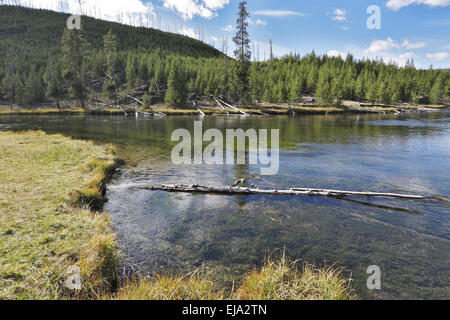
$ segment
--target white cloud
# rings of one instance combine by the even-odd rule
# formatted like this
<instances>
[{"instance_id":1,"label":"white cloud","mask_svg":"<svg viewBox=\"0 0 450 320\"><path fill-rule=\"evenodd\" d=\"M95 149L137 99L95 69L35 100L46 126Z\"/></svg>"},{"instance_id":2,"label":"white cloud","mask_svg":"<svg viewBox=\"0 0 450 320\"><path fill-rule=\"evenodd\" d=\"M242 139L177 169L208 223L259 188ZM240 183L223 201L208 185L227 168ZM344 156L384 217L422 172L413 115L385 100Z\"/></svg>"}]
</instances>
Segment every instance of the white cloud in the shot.
<instances>
[{"instance_id":1,"label":"white cloud","mask_svg":"<svg viewBox=\"0 0 450 320\"><path fill-rule=\"evenodd\" d=\"M266 26L267 24L267 22L263 20L258 19L254 20L253 21L250 17L248 20L248 22L250 25L254 25L259 26L257 25Z\"/></svg>"},{"instance_id":2,"label":"white cloud","mask_svg":"<svg viewBox=\"0 0 450 320\"><path fill-rule=\"evenodd\" d=\"M404 7L414 4L424 4L429 6L434 7L438 6L445 7L450 5L450 0L389 0L386 5L389 8L396 11Z\"/></svg>"},{"instance_id":3,"label":"white cloud","mask_svg":"<svg viewBox=\"0 0 450 320\"><path fill-rule=\"evenodd\" d=\"M438 52L434 53L430 53L426 54L426 56L428 59L440 61L447 59L449 56L450 55L446 52Z\"/></svg>"},{"instance_id":4,"label":"white cloud","mask_svg":"<svg viewBox=\"0 0 450 320\"><path fill-rule=\"evenodd\" d=\"M178 32L181 34L189 37L192 38L196 39L197 37L196 31L192 28L188 28L183 26L181 30Z\"/></svg>"},{"instance_id":5,"label":"white cloud","mask_svg":"<svg viewBox=\"0 0 450 320\"><path fill-rule=\"evenodd\" d=\"M393 40L393 39L389 37L385 40L376 40L372 41L371 45L365 51L366 53L377 54L375 53L385 52L390 50L394 48L399 48L400 46L397 41Z\"/></svg>"},{"instance_id":6,"label":"white cloud","mask_svg":"<svg viewBox=\"0 0 450 320\"><path fill-rule=\"evenodd\" d=\"M232 25L228 25L222 28L222 31L229 32L233 31L234 29Z\"/></svg>"},{"instance_id":7,"label":"white cloud","mask_svg":"<svg viewBox=\"0 0 450 320\"><path fill-rule=\"evenodd\" d=\"M420 49L426 47L427 44L425 42L421 42L413 43L408 40L409 39L404 39L401 45L405 48L408 49Z\"/></svg>"},{"instance_id":8,"label":"white cloud","mask_svg":"<svg viewBox=\"0 0 450 320\"><path fill-rule=\"evenodd\" d=\"M145 3L139 0L127 0L125 7L123 0L96 0L82 1L81 8L78 0L61 0L57 1L51 0L17 0L17 4L27 7L52 10L62 12L76 14L82 14L104 20L119 22L126 24L146 26L153 26L153 21L156 20L153 5L149 2Z\"/></svg>"},{"instance_id":9,"label":"white cloud","mask_svg":"<svg viewBox=\"0 0 450 320\"><path fill-rule=\"evenodd\" d=\"M304 16L304 14L300 12L293 11L287 10L261 10L253 13L254 15L258 15L272 17L278 18L282 17L293 16Z\"/></svg>"},{"instance_id":10,"label":"white cloud","mask_svg":"<svg viewBox=\"0 0 450 320\"><path fill-rule=\"evenodd\" d=\"M160 0L164 3L164 7L177 12L183 19L187 20L191 20L194 16L198 16L203 18L210 19L217 16L217 11L222 8L230 2L229 0Z\"/></svg>"},{"instance_id":11,"label":"white cloud","mask_svg":"<svg viewBox=\"0 0 450 320\"><path fill-rule=\"evenodd\" d=\"M346 54L342 52L335 50L331 50L327 52L327 56L332 57L339 57L339 56L343 58L346 57Z\"/></svg>"},{"instance_id":12,"label":"white cloud","mask_svg":"<svg viewBox=\"0 0 450 320\"><path fill-rule=\"evenodd\" d=\"M344 9L335 9L333 12L334 15L332 19L336 21L340 21L343 22L347 21L347 11Z\"/></svg>"},{"instance_id":13,"label":"white cloud","mask_svg":"<svg viewBox=\"0 0 450 320\"><path fill-rule=\"evenodd\" d=\"M408 39L404 39L401 43L389 37L384 40L373 40L369 47L365 51L366 54L374 54L391 51L393 49L399 49L404 48L409 50L416 49L420 49L426 47L427 44L424 42L418 42L414 43L409 41Z\"/></svg>"}]
</instances>

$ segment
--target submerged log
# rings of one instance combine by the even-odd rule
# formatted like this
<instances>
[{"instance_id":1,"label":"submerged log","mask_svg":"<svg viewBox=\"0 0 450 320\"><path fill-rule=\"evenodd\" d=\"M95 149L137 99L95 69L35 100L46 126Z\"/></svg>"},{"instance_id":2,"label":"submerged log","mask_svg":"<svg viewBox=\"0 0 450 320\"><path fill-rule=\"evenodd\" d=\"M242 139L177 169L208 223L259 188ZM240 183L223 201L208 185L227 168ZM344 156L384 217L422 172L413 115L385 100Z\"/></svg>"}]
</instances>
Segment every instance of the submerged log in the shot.
<instances>
[{"instance_id":1,"label":"submerged log","mask_svg":"<svg viewBox=\"0 0 450 320\"><path fill-rule=\"evenodd\" d=\"M439 199L437 196L433 198L429 197L414 195L387 193L364 192L360 192L336 190L321 189L301 188L291 188L287 190L269 189L260 189L256 187L223 186L221 187L208 186L192 185L162 185L160 186L139 186L138 189L149 190L157 190L171 192L196 193L219 194L243 194L247 195L254 194L277 195L302 196L316 196L341 198L350 196L355 197L377 197L392 198L417 200L434 199Z\"/></svg>"}]
</instances>

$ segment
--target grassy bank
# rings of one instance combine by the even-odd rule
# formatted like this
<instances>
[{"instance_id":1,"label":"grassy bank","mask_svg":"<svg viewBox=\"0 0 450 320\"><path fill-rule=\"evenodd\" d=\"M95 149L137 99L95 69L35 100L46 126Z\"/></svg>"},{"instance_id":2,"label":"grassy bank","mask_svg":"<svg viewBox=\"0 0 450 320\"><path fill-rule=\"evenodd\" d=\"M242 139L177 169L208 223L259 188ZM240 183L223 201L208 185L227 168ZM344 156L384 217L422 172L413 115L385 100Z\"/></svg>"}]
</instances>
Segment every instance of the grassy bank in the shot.
<instances>
[{"instance_id":1,"label":"grassy bank","mask_svg":"<svg viewBox=\"0 0 450 320\"><path fill-rule=\"evenodd\" d=\"M118 260L118 252L108 216L104 214L94 213L86 207L90 203L98 205L102 197L102 185L107 174L114 165L114 158L103 146L96 146L89 142L75 141L59 135L47 135L42 132L10 133L0 133L0 298L19 299L94 298L110 290L108 283L114 278L115 265ZM65 288L68 268L73 265L80 267L84 288L75 294Z\"/></svg>"},{"instance_id":2,"label":"grassy bank","mask_svg":"<svg viewBox=\"0 0 450 320\"><path fill-rule=\"evenodd\" d=\"M347 299L352 297L348 282L334 269L319 270L309 266L299 268L296 264L288 263L284 256L276 262L269 260L261 269L248 273L231 292L216 286L213 273L197 271L185 276L161 276L154 278L141 277L123 281L117 276L120 260L120 254L112 228L110 218L105 214L92 211L102 207L104 187L116 164L113 147L99 146L89 142L73 140L59 135L48 135L40 131L18 133L0 132L0 299L158 299L169 300L192 299L261 299ZM77 291L68 290L65 285L69 275L68 270L72 265L80 268L82 289Z\"/></svg>"}]
</instances>

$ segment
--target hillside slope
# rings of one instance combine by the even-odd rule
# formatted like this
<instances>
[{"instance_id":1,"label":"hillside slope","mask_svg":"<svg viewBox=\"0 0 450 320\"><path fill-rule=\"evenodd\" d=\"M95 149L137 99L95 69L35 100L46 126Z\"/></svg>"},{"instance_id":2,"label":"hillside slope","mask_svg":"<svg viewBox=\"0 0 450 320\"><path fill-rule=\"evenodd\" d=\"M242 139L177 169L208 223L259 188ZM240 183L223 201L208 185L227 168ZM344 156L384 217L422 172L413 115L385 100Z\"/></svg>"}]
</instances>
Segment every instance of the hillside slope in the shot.
<instances>
[{"instance_id":1,"label":"hillside slope","mask_svg":"<svg viewBox=\"0 0 450 320\"><path fill-rule=\"evenodd\" d=\"M28 57L33 60L39 59L50 54L57 54L60 50L61 37L66 26L66 21L69 15L46 10L41 10L12 6L0 5L0 50L1 56L8 52L15 52L19 55ZM157 48L184 56L203 57L221 56L221 52L210 46L200 41L184 36L146 28L138 28L111 22L104 21L88 17L82 17L82 26L86 40L90 43L93 49L101 49L103 45L103 37L111 28L117 36L119 41L119 50L134 50L151 51Z\"/></svg>"}]
</instances>

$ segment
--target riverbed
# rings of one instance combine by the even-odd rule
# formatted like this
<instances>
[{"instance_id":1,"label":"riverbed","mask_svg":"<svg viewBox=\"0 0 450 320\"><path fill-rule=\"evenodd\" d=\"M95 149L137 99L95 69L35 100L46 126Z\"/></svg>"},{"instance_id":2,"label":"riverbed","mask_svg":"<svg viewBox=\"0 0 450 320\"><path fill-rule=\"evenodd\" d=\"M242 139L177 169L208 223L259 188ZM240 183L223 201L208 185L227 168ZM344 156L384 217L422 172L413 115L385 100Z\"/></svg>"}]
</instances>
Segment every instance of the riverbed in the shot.
<instances>
[{"instance_id":1,"label":"riverbed","mask_svg":"<svg viewBox=\"0 0 450 320\"><path fill-rule=\"evenodd\" d=\"M256 175L250 182L262 188L306 187L361 191L388 192L424 195L450 195L450 112L445 110L427 113L391 115L316 115L253 117L198 117L188 116L157 118L106 116L0 116L0 130L41 129L49 133L59 133L100 143L111 143L117 146L117 156L126 162L108 187L105 209L111 215L128 268L152 274L163 271L183 274L201 266L220 269L225 282L229 282L262 263L269 256L285 249L290 258L313 263L320 267L334 265L342 267L346 276L352 276L354 287L359 297L380 299L450 299L450 205L444 202L355 198L351 201L325 198L259 195L245 196L182 194L133 189L134 184L156 185L166 183L229 185L238 178ZM175 143L169 140L174 129L185 128L193 132L194 121L202 121L204 129L215 128L224 131L229 128L280 129L280 169L277 175L261 177L259 165L173 165L170 155ZM373 264L381 268L381 290L367 290L367 268Z\"/></svg>"}]
</instances>

